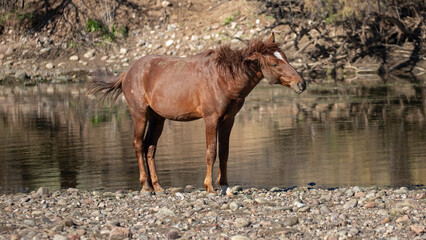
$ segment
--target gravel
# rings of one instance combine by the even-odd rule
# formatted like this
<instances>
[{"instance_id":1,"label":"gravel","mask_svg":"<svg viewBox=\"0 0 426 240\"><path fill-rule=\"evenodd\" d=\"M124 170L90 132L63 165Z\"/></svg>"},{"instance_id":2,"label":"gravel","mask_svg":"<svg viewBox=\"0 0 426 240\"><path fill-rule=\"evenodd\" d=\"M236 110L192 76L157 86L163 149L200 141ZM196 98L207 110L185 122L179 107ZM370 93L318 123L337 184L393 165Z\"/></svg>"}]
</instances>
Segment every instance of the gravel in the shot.
<instances>
[{"instance_id":1,"label":"gravel","mask_svg":"<svg viewBox=\"0 0 426 240\"><path fill-rule=\"evenodd\" d=\"M373 239L425 239L426 205L425 189L362 187L329 189L300 187L287 191L275 188L270 190L250 188L251 189L237 188L234 195L228 196L208 194L203 190L188 186L184 188L175 188L167 189L164 195L150 195L131 191L105 192L80 190L75 188L52 192L47 188L40 188L37 192L0 195L0 239L224 239Z\"/></svg>"}]
</instances>

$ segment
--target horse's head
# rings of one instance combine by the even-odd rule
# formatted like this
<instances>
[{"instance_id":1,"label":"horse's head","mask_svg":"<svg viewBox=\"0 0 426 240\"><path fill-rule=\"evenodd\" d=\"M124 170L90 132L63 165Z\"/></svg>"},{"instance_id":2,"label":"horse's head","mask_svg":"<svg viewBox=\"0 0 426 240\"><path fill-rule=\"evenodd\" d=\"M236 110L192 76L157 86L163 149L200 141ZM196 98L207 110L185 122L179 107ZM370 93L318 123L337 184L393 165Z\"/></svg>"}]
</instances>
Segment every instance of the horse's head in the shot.
<instances>
[{"instance_id":1,"label":"horse's head","mask_svg":"<svg viewBox=\"0 0 426 240\"><path fill-rule=\"evenodd\" d=\"M273 52L268 54L264 54L256 52L247 57L246 60L257 61L260 63L261 72L264 78L266 78L270 84L280 84L288 87L293 89L297 93L302 93L306 88L306 83L302 77L289 63L284 53L281 49L277 48ZM265 44L266 45L271 45L276 46L274 32Z\"/></svg>"}]
</instances>

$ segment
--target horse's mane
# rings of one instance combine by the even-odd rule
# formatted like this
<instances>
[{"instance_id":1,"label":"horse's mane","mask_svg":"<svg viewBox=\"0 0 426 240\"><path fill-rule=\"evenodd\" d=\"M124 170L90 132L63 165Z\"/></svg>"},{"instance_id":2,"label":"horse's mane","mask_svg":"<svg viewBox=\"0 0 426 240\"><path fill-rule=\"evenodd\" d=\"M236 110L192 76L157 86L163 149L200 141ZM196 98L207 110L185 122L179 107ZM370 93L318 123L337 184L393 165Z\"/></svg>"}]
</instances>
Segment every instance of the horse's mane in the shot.
<instances>
[{"instance_id":1,"label":"horse's mane","mask_svg":"<svg viewBox=\"0 0 426 240\"><path fill-rule=\"evenodd\" d=\"M254 39L249 42L246 48L240 49L232 49L229 44L221 45L218 49L214 50L209 50L203 53L204 56L211 56L215 64L222 72L230 74L234 77L240 76L245 73L249 72L253 72L257 70L260 66L260 62L246 61L245 59L250 56L254 53L260 53L262 56L267 55L273 55L274 52L280 49L280 43L264 42L259 39Z\"/></svg>"}]
</instances>

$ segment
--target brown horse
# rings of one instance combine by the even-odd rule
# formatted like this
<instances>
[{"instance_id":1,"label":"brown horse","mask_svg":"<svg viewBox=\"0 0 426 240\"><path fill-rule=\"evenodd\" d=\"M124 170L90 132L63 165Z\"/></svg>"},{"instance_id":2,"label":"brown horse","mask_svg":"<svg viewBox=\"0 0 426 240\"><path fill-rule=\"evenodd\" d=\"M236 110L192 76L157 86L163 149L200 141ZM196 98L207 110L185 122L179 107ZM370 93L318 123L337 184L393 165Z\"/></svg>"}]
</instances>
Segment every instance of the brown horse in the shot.
<instances>
[{"instance_id":1,"label":"brown horse","mask_svg":"<svg viewBox=\"0 0 426 240\"><path fill-rule=\"evenodd\" d=\"M292 88L298 93L302 93L306 88L306 83L294 68L289 64L284 53L276 42L273 32L267 43L257 39L249 42L247 47L243 49L232 49L227 45L221 46L216 50L208 50L192 57L182 58L153 55L143 57L135 62L128 71L116 77L106 72L96 71L87 86L88 93L93 94L104 91L103 99L109 96L115 101L119 95L123 93L128 105L134 124L134 131L133 144L138 162L142 191L152 191L159 192L164 191L159 183L155 163L155 155L157 143L163 129L165 119L180 121L188 121L203 118L205 122L207 170L204 185L209 193L214 192L212 177L213 167L219 145L219 175L217 181L222 188L223 195L226 191L228 185L227 172L227 164L229 148L229 139L235 116L242 107L246 97L257 84L265 77L271 84L279 84ZM146 160L148 166L144 165L143 156ZM148 121L149 123L146 135L145 130Z\"/></svg>"}]
</instances>

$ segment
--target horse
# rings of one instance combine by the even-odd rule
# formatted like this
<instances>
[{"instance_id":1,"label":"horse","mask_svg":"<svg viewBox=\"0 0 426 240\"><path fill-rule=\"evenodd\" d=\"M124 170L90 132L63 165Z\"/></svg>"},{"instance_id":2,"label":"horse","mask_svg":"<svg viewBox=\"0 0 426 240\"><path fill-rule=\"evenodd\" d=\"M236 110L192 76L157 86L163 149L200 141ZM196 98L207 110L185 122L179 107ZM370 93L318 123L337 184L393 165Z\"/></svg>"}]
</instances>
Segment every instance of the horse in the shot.
<instances>
[{"instance_id":1,"label":"horse","mask_svg":"<svg viewBox=\"0 0 426 240\"><path fill-rule=\"evenodd\" d=\"M220 45L216 50L210 49L196 55L184 58L168 56L154 55L145 56L139 59L126 71L117 76L107 71L96 70L86 86L87 94L103 93L101 101L108 97L112 99L112 105L121 93L123 93L133 120L134 126L133 144L139 167L139 180L142 187L142 192L151 192L160 193L164 191L159 182L155 161L155 155L158 141L162 133L165 119L180 121L190 121L203 118L205 125L206 147L206 159L207 167L204 186L208 193L214 193L212 174L218 147L219 163L219 171L217 182L221 189L221 193L225 194L228 187L227 166L229 150L229 140L235 117L243 105L246 97L261 80L265 78L270 84L279 84L290 88L300 95L306 88L306 82L302 77L289 63L284 52L280 48L281 44L275 42L275 36L273 32L266 42L258 38L250 40L244 49L232 49L229 44Z\"/></svg>"}]
</instances>

